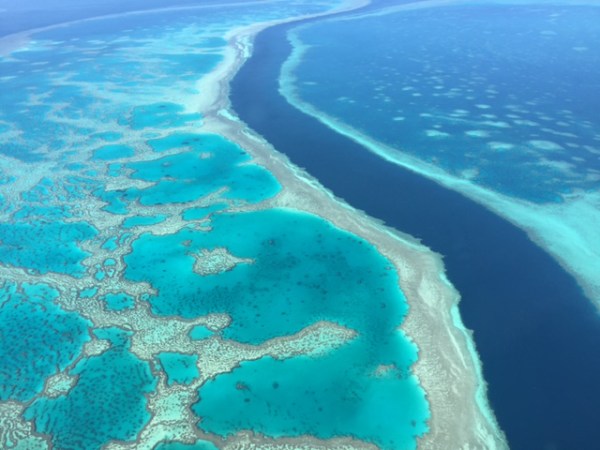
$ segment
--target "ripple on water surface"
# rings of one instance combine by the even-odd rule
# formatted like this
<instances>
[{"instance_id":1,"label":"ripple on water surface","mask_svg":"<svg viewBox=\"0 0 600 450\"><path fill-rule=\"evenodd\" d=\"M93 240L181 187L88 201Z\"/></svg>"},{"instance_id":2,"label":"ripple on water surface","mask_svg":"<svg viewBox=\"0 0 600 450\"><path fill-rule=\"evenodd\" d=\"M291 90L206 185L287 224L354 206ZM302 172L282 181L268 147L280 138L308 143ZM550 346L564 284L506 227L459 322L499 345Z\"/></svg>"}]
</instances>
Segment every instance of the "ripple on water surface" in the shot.
<instances>
[{"instance_id":1,"label":"ripple on water surface","mask_svg":"<svg viewBox=\"0 0 600 450\"><path fill-rule=\"evenodd\" d=\"M225 312L232 316L233 322L225 331L225 336L244 342L259 343L271 338L296 332L318 320L333 320L361 332L372 331L370 338L382 336L400 324L407 309L405 300L398 287L398 278L392 265L364 240L335 228L323 219L287 210L267 210L251 213L213 215L210 233L185 228L173 235L159 236L146 233L133 243L133 251L125 257L127 279L149 281L160 292L150 300L154 311L159 314L195 317L215 312ZM212 275L193 274L202 270L195 262L202 250L211 250L224 247L233 256L246 262L212 271Z\"/></svg>"},{"instance_id":2,"label":"ripple on water surface","mask_svg":"<svg viewBox=\"0 0 600 450\"><path fill-rule=\"evenodd\" d=\"M0 238L3 244L0 248L0 262L14 266L29 268L43 273L52 272L62 273L81 278L85 269L81 263L88 253L80 249L76 243L91 239L97 234L96 230L86 222L80 222L64 223L59 221L51 222L39 220L28 222L0 223Z\"/></svg>"}]
</instances>

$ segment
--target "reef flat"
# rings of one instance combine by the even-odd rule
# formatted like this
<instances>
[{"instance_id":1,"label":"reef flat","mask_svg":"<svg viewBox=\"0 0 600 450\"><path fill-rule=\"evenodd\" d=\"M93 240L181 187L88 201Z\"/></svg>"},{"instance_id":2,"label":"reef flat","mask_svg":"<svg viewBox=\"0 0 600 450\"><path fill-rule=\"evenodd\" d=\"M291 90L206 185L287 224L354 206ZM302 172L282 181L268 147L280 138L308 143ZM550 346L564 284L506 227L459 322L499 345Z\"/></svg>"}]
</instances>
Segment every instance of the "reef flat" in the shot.
<instances>
[{"instance_id":1,"label":"reef flat","mask_svg":"<svg viewBox=\"0 0 600 450\"><path fill-rule=\"evenodd\" d=\"M289 27L288 36L296 50L283 72L268 66L275 53L280 65L290 53L289 45L279 44L285 31L268 30L261 39L264 57L242 69L251 73L243 78L269 79L255 88L261 95L245 95L242 81L239 96L241 105L254 103L281 124L278 129L270 129L248 111L239 113L252 127L341 198L401 230L422 238L427 245L443 254L449 278L461 292L461 315L473 333L481 356L491 404L512 447L525 449L546 445L587 447L598 439L593 417L599 394L595 381L600 371L596 349L600 343L600 324L595 310L573 278L517 228L491 212L485 196L472 203L468 190L487 188L557 194L539 205L513 197L509 201L529 209L527 216L561 231L552 236L557 245L569 247L592 264L583 264L594 283L598 259L592 256L597 246L593 203L573 214L565 214L572 195L593 198L597 159L594 155L595 83L570 83L593 72L597 56L580 48L593 37L598 20L574 21L575 16L597 17L598 9L524 6L452 2L418 2L406 5ZM585 239L555 239L575 221L590 229ZM537 71L532 68L564 60L584 70ZM513 30L516 42L528 36L515 55L505 30ZM560 57L547 62L538 48L553 48ZM549 116L570 114L571 120L556 120L556 127L571 128L571 132L553 127ZM566 176L560 161L570 164L578 176ZM564 211L556 220L548 220L547 211ZM531 57L527 70L521 65L524 53ZM568 384L577 387L566 392L557 387ZM524 101L522 112L509 111ZM499 363L512 360L521 369L515 373L513 364ZM483 46L472 35L486 36ZM279 86L282 96L269 94ZM570 103L564 111L555 104Z\"/></svg>"},{"instance_id":2,"label":"reef flat","mask_svg":"<svg viewBox=\"0 0 600 450\"><path fill-rule=\"evenodd\" d=\"M357 7L362 3L261 2L111 16L39 29L0 60L1 101L15 107L0 114L0 150L2 154L2 195L0 324L10 347L0 366L0 446L11 449L296 448L361 449L502 447L501 434L485 415L485 394L475 352L456 311L457 294L445 279L440 258L411 239L381 225L338 200L237 120L228 103L228 82L251 52L252 37L261 29L279 23Z\"/></svg>"}]
</instances>

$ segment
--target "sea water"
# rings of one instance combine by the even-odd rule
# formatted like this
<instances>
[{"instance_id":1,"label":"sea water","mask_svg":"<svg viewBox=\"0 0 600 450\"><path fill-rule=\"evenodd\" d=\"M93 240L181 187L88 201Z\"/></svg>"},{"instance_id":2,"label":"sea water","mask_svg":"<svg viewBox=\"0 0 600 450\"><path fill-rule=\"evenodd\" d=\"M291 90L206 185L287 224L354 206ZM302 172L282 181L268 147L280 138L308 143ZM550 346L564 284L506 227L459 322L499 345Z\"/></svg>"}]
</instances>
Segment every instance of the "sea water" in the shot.
<instances>
[{"instance_id":1,"label":"sea water","mask_svg":"<svg viewBox=\"0 0 600 450\"><path fill-rule=\"evenodd\" d=\"M210 220L211 232L207 233L187 228L165 237L144 233L133 243L132 252L125 257L125 278L135 281L148 280L160 293L149 300L156 314L195 317L212 313L226 312L232 319L232 323L225 331L225 336L242 342L259 343L274 337L297 332L318 320L329 320L352 328L368 339L381 345L389 340L406 311L405 300L397 289L397 276L392 266L365 241L337 230L323 220L286 210L270 210L252 213L217 214ZM214 249L224 245L230 254L246 261L202 277L192 276L197 255L204 249ZM374 305L363 300L377 295L377 308L387 314L369 314Z\"/></svg>"},{"instance_id":2,"label":"sea water","mask_svg":"<svg viewBox=\"0 0 600 450\"><path fill-rule=\"evenodd\" d=\"M600 373L600 360L596 350L600 342L600 326L597 313L570 276L529 240L524 233L464 197L382 158L341 134L352 135L331 124L331 115L312 109L311 117L290 106L289 78L281 78L281 66L290 54L290 46L285 41L286 29L270 29L258 36L253 57L233 82L232 102L241 117L299 165L304 167L337 195L389 224L422 238L425 243L444 254L449 277L462 294L461 312L467 326L474 329L474 337L482 360L492 406L513 448L589 446L598 439L593 412L599 400L595 381ZM410 64L415 62L385 57L386 52L407 51L387 40L381 55L368 54L371 45L357 46L356 41L372 36L356 33L360 20L319 23L294 30L291 36L323 37L319 43L307 48L301 59L296 59L295 96L312 89L323 89L323 95L319 100L328 114L335 110L362 132L369 123L379 139L405 117L399 114L389 116L377 98L371 99L365 94L359 104L341 107L339 97L328 96L324 91L341 89L328 84L334 79L346 87L345 96L371 92L360 85L362 79L347 74L369 72L368 80L388 77L388 89L402 89L390 76L363 61L381 56L389 63ZM334 53L327 43L336 48L345 44L339 40L338 26L353 47L334 59L341 64L351 61L353 53L366 59L354 63L352 70L328 72L322 70ZM406 108L405 101L395 105L391 96L387 108ZM373 22L387 17L375 15L364 19ZM419 35L426 41L433 39L423 29ZM389 33L401 33L400 28L389 25ZM283 85L287 100L276 92ZM472 133L471 139L481 139L483 133ZM306 104L299 105L295 97L293 103L307 112ZM386 28L379 28L372 33L383 35ZM442 138L441 132L428 134L433 138ZM408 42L418 42L416 37L408 37ZM411 27L418 27L421 22L415 20ZM416 128L409 133L418 134L422 130ZM462 152L455 155L460 164ZM324 77L320 84L315 75ZM481 21L476 14L472 21ZM436 16L431 11L425 17Z\"/></svg>"},{"instance_id":3,"label":"sea water","mask_svg":"<svg viewBox=\"0 0 600 450\"><path fill-rule=\"evenodd\" d=\"M6 282L0 291L0 321L3 343L0 350L2 360L0 390L0 401L14 400L28 402L39 393L47 377L54 374L57 369L64 370L81 351L83 344L88 340L87 329L91 324L76 314L68 313L55 306L52 302L59 294L56 290L46 285L34 285L24 284L19 286L15 283Z\"/></svg>"},{"instance_id":4,"label":"sea water","mask_svg":"<svg viewBox=\"0 0 600 450\"><path fill-rule=\"evenodd\" d=\"M389 146L441 167L451 174L508 195L539 203L556 201L575 190L599 190L600 182L597 147L600 143L600 126L596 117L599 105L594 86L599 73L600 51L591 44L600 34L600 10L595 6L521 5L483 5L475 4L392 12L355 20L327 21L294 31L293 35L305 49L301 61L289 74L296 77L295 92L302 100ZM352 68L352 77L343 76L345 67Z\"/></svg>"},{"instance_id":5,"label":"sea water","mask_svg":"<svg viewBox=\"0 0 600 450\"><path fill-rule=\"evenodd\" d=\"M377 444L381 448L410 448L414 447L413 436L426 432L426 427L416 417L428 415L415 379L407 378L407 368L396 367L390 372L376 376L374 362L383 355L373 354L374 347L361 339L344 349L320 358L299 357L282 361L267 357L255 362L245 363L231 373L211 381L199 391L200 399L193 410L205 418L200 425L202 429L226 436L239 429L250 429L272 436L295 436L308 434L323 438L338 436L351 436ZM226 401L228 408L221 407Z\"/></svg>"},{"instance_id":6,"label":"sea water","mask_svg":"<svg viewBox=\"0 0 600 450\"><path fill-rule=\"evenodd\" d=\"M113 337L113 347L101 355L81 360L70 372L70 376L78 376L76 384L67 395L52 399L42 398L36 401L26 410L25 418L34 422L37 431L51 435L54 445L58 448L74 448L91 449L100 448L108 441L114 439L125 441L132 441L141 427L151 418L145 407L147 402L144 394L154 391L155 382L148 363L139 360L128 352L126 339Z\"/></svg>"},{"instance_id":7,"label":"sea water","mask_svg":"<svg viewBox=\"0 0 600 450\"><path fill-rule=\"evenodd\" d=\"M332 20L290 34L296 50L284 68L280 87L293 104L354 139L360 140L372 151L474 199L528 231L533 240L554 256L578 281L590 299L600 304L600 228L594 225L600 221L600 129L596 112L600 106L597 84L600 54L593 44L599 35L600 11L595 5L539 4L532 2L502 2L494 4L474 1L452 5L425 4L415 10L399 5L349 20ZM351 69L354 77L341 76Z\"/></svg>"},{"instance_id":8,"label":"sea water","mask_svg":"<svg viewBox=\"0 0 600 450\"><path fill-rule=\"evenodd\" d=\"M416 447L416 439L428 431L429 410L425 394L410 369L418 358L417 349L399 329L408 310L394 268L369 242L336 228L325 220L292 210L252 210L281 191L280 183L238 146L220 136L202 132L202 116L193 110L194 99L203 95L195 82L222 61L226 33L239 26L326 10L338 3L282 2L119 16L76 23L39 32L21 48L0 59L0 102L11 107L0 110L0 151L2 155L2 212L0 264L6 282L0 294L2 336L9 344L0 364L2 377L0 411L16 407L18 414L1 418L11 432L0 435L0 446L98 449L113 441L156 448L215 448L207 440L185 445L173 431L197 426L196 433L217 442L249 427L267 436L357 437L390 449ZM202 355L172 351L164 334L149 335L149 330L168 329L171 338L221 357L215 342L252 349L292 336L321 321L334 322L356 333L356 338L310 357L297 350L294 357L241 359L233 373L218 373L208 384L203 378ZM232 385L231 378L240 376L262 396L249 406ZM208 314L227 315L232 321L219 328L202 326ZM185 421L164 430L163 415ZM232 395L232 411L226 415L220 399ZM343 414L338 421L316 423L330 413ZM188 403L168 402L182 392L189 394ZM282 421L276 414L293 410L298 412ZM191 406L197 416L188 424L186 412ZM156 402L165 402L172 410L156 410ZM313 380L301 391L309 373Z\"/></svg>"},{"instance_id":9,"label":"sea water","mask_svg":"<svg viewBox=\"0 0 600 450\"><path fill-rule=\"evenodd\" d=\"M297 332L316 321L333 321L357 331L361 337L352 345L321 358L301 358L278 363L268 359L247 363L227 377L221 376L200 390L201 401L193 409L203 418L202 429L222 435L229 435L240 429L253 429L271 436L293 436L311 434L324 438L349 435L377 443L385 448L401 448L414 446L413 438L427 430L424 421L428 413L424 397L410 371L410 365L418 358L415 349L396 328L406 311L405 301L397 289L398 279L393 267L365 241L335 229L324 220L291 211L270 210L243 214L215 214L210 222L211 232L205 233L187 229L177 234L166 236L143 235L134 243L132 253L124 259L127 265L126 278L137 281L149 278L160 294L149 299L155 314L181 316L190 318L211 313L227 313L233 321L223 332L223 336L240 342L256 344L287 334ZM190 277L196 257L202 249L213 249L225 242L228 253L245 261L232 267L227 266L202 277ZM245 397L236 397L235 380L246 379L251 387L257 379L265 383L269 376L278 376L285 380L280 389L261 389L255 395L258 402L247 406ZM391 366L392 370L381 376L375 376L380 366ZM218 407L227 397L231 408ZM308 390L314 393L309 399L302 393ZM365 300L376 295L376 303Z\"/></svg>"}]
</instances>

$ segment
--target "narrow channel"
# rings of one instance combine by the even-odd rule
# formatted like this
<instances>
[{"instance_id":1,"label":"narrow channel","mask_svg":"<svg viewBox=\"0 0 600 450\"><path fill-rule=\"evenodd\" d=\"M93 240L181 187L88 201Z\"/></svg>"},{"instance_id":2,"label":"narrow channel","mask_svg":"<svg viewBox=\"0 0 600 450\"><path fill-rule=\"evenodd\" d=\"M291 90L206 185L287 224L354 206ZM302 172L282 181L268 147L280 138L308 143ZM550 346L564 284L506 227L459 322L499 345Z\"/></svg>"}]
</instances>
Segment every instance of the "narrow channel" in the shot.
<instances>
[{"instance_id":1,"label":"narrow channel","mask_svg":"<svg viewBox=\"0 0 600 450\"><path fill-rule=\"evenodd\" d=\"M397 229L422 239L423 243L443 255L448 277L461 294L460 312L467 327L473 330L475 342L482 361L491 404L512 449L588 449L599 442L598 409L600 402L600 318L595 308L572 278L551 257L530 241L524 232L472 201L431 181L380 158L361 146L294 108L278 92L280 68L292 50L285 33L299 23L268 28L257 36L252 56L233 79L231 95L232 106L240 118L298 166L302 167L336 195L355 207Z\"/></svg>"}]
</instances>

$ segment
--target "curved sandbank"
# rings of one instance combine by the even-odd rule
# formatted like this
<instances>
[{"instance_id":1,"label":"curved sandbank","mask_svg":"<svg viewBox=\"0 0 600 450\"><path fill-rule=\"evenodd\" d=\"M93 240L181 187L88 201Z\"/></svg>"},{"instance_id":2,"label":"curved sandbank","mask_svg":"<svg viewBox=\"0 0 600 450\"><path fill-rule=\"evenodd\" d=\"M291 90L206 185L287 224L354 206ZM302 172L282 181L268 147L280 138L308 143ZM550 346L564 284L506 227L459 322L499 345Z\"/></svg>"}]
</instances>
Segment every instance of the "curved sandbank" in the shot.
<instances>
[{"instance_id":1,"label":"curved sandbank","mask_svg":"<svg viewBox=\"0 0 600 450\"><path fill-rule=\"evenodd\" d=\"M258 163L271 172L282 185L281 193L268 202L270 206L291 208L315 214L329 221L338 227L358 235L368 240L395 265L400 277L400 285L408 300L409 312L401 328L415 343L419 349L419 358L413 369L428 397L431 411L430 432L420 439L419 447L424 449L453 448L507 448L506 442L487 403L485 383L481 375L481 366L470 335L461 322L457 307L459 295L445 278L441 257L411 238L381 224L337 198L306 172L297 167L239 120L230 108L229 95L229 83L243 63L251 54L253 37L263 29L285 21L258 24L234 30L227 36L229 47L224 59L211 74L199 81L198 90L204 93L202 98L188 99L188 108L201 113L204 117L203 129L220 134L248 151ZM365 2L350 2L346 9L358 7Z\"/></svg>"},{"instance_id":2,"label":"curved sandbank","mask_svg":"<svg viewBox=\"0 0 600 450\"><path fill-rule=\"evenodd\" d=\"M400 149L391 147L363 133L338 119L319 110L301 99L296 90L294 72L296 67L300 64L306 48L292 32L289 37L294 49L293 53L284 65L280 81L280 92L293 106L339 133L353 140L389 162L396 164L460 193L473 200L526 231L530 239L547 252L569 273L576 279L588 298L600 309L600 229L597 225L600 221L600 192L576 192L565 197L562 203L538 204L502 194L480 186L465 178L459 178L432 164L423 161L404 152ZM364 16L376 15L455 4L465 4L459 0L432 0L419 3L391 7L375 13L368 13Z\"/></svg>"}]
</instances>

